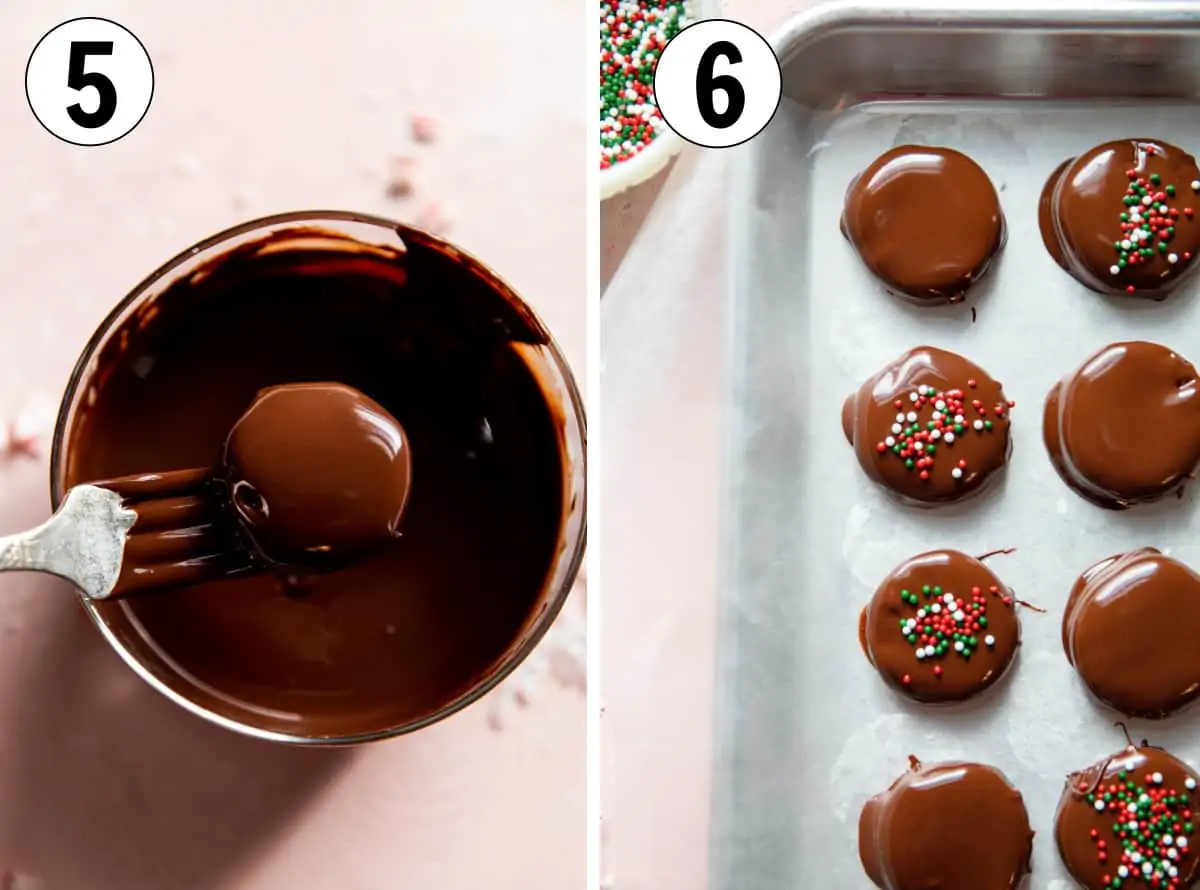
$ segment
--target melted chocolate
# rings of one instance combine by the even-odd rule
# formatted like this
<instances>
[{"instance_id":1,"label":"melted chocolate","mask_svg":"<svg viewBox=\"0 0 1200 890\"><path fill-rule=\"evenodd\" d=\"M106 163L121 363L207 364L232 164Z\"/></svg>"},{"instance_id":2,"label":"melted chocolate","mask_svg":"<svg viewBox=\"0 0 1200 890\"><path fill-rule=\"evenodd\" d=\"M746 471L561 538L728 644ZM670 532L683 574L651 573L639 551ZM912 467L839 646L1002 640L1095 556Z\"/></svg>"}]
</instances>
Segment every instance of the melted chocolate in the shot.
<instances>
[{"instance_id":1,"label":"melted chocolate","mask_svg":"<svg viewBox=\"0 0 1200 890\"><path fill-rule=\"evenodd\" d=\"M847 191L841 227L870 270L893 291L921 303L961 302L967 289L984 275L1005 241L1005 223L996 190L985 172L969 157L951 149L919 146L901 146L885 152L852 181Z\"/></svg>"},{"instance_id":2,"label":"melted chocolate","mask_svg":"<svg viewBox=\"0 0 1200 890\"><path fill-rule=\"evenodd\" d=\"M917 555L901 564L881 584L860 616L860 640L865 654L889 686L921 702L961 701L994 684L1007 671L1019 645L1020 628L1011 593L980 560L956 551L940 550Z\"/></svg>"},{"instance_id":3,"label":"melted chocolate","mask_svg":"<svg viewBox=\"0 0 1200 890\"><path fill-rule=\"evenodd\" d=\"M925 345L909 351L866 381L843 405L842 427L867 475L909 503L934 504L959 500L981 489L1006 462L1011 449L1009 411L1011 406L998 382L973 363L956 354Z\"/></svg>"},{"instance_id":4,"label":"melted chocolate","mask_svg":"<svg viewBox=\"0 0 1200 890\"><path fill-rule=\"evenodd\" d=\"M402 427L383 406L356 390L340 384L310 383L264 389L232 429L226 443L222 470L230 502L259 554L268 561L284 565L340 565L396 537L410 490L411 451Z\"/></svg>"},{"instance_id":5,"label":"melted chocolate","mask_svg":"<svg viewBox=\"0 0 1200 890\"><path fill-rule=\"evenodd\" d=\"M135 650L149 645L160 654L159 680L194 702L232 719L288 735L331 737L383 732L428 718L480 687L522 646L552 597L547 579L559 547L565 491L561 405L542 389L525 351L549 342L546 333L502 288L436 241L405 230L406 250L373 247L321 229L292 229L240 247L181 279L130 316L106 339L87 381L95 398L79 400L64 449L64 484L219 465L227 435L260 391L285 384L338 382L367 395L375 419L392 415L407 434L415 473L401 534L333 572L262 571L96 604L113 634ZM297 463L276 479L270 463L279 443L252 435L231 444L231 462L271 500L290 492ZM366 455L338 436L323 478L308 478L307 498L363 471L344 463L363 458L394 467L391 445ZM316 525L285 529L283 539L308 542L330 533L319 516ZM370 512L375 531L400 497L398 480ZM350 422L340 405L336 424ZM152 483L144 495L162 495Z\"/></svg>"},{"instance_id":6,"label":"melted chocolate","mask_svg":"<svg viewBox=\"0 0 1200 890\"><path fill-rule=\"evenodd\" d=\"M1057 811L1055 837L1062 861L1074 879L1087 890L1109 890L1117 886L1132 888L1184 888L1193 886L1200 875L1200 860L1193 848L1194 833L1191 813L1196 795L1197 774L1186 765L1162 749L1131 746L1125 750L1068 777Z\"/></svg>"},{"instance_id":7,"label":"melted chocolate","mask_svg":"<svg viewBox=\"0 0 1200 890\"><path fill-rule=\"evenodd\" d=\"M913 759L911 769L894 782L887 791L869 799L859 819L859 854L866 873L875 885L886 890L1013 890L1030 870L1033 835L1022 796L999 770L985 765L961 762L922 765Z\"/></svg>"},{"instance_id":8,"label":"melted chocolate","mask_svg":"<svg viewBox=\"0 0 1200 890\"><path fill-rule=\"evenodd\" d=\"M1062 636L1065 652L1092 694L1123 714L1149 718L1163 718L1200 695L1200 654L1195 645L1200 636L1200 576L1183 564L1149 547L1102 560L1085 571L1073 586L1063 619ZM1139 627L1154 627L1153 633L1135 632Z\"/></svg>"},{"instance_id":9,"label":"melted chocolate","mask_svg":"<svg viewBox=\"0 0 1200 890\"><path fill-rule=\"evenodd\" d=\"M1103 294L1127 294L1162 300L1174 286L1194 269L1200 234L1194 212L1200 208L1200 189L1192 187L1200 178L1195 159L1182 150L1159 140L1128 139L1105 143L1057 167L1044 185L1039 204L1039 224L1044 245L1058 264L1088 288Z\"/></svg>"},{"instance_id":10,"label":"melted chocolate","mask_svg":"<svg viewBox=\"0 0 1200 890\"><path fill-rule=\"evenodd\" d=\"M1200 462L1200 408L1195 367L1172 351L1157 344L1135 341L1107 345L1051 389L1044 406L1043 436L1053 464L1064 481L1081 496L1104 508L1123 509L1137 503L1154 501L1184 485Z\"/></svg>"}]
</instances>

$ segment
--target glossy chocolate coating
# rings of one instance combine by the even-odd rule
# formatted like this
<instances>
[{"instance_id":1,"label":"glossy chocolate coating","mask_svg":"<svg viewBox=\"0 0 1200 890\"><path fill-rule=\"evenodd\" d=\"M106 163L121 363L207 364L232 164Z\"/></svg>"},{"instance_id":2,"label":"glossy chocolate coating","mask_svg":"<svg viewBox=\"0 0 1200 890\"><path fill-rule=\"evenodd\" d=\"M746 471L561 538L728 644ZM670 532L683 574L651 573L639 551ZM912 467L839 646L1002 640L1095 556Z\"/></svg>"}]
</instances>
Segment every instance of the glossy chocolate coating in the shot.
<instances>
[{"instance_id":1,"label":"glossy chocolate coating","mask_svg":"<svg viewBox=\"0 0 1200 890\"><path fill-rule=\"evenodd\" d=\"M885 152L851 182L846 195L841 227L870 270L892 291L920 303L944 303L961 301L967 289L985 273L1005 240L1005 223L995 188L985 172L969 157L951 149L921 146L900 146Z\"/></svg>"},{"instance_id":2,"label":"glossy chocolate coating","mask_svg":"<svg viewBox=\"0 0 1200 890\"><path fill-rule=\"evenodd\" d=\"M1051 389L1044 406L1043 435L1051 460L1063 480L1080 495L1100 506L1121 510L1137 503L1154 501L1184 485L1200 462L1200 410L1195 367L1164 346L1140 341L1113 343L1103 348Z\"/></svg>"},{"instance_id":3,"label":"glossy chocolate coating","mask_svg":"<svg viewBox=\"0 0 1200 890\"><path fill-rule=\"evenodd\" d=\"M865 871L875 885L886 890L1014 890L1030 870L1033 835L1022 796L1000 771L987 765L959 762L923 765L913 760L911 769L894 782L888 790L869 799L859 818L859 854Z\"/></svg>"},{"instance_id":4,"label":"glossy chocolate coating","mask_svg":"<svg viewBox=\"0 0 1200 890\"><path fill-rule=\"evenodd\" d=\"M906 501L919 504L935 504L959 500L981 489L1005 464L1011 449L1009 411L1010 405L999 383L963 356L924 345L907 352L865 382L843 405L842 418L843 430L866 474ZM945 424L944 429L929 431L928 423ZM914 426L913 438L924 437L904 447ZM936 402L948 400L945 410L939 411ZM953 403L961 403L961 412L952 412ZM931 459L933 464L918 465Z\"/></svg>"},{"instance_id":5,"label":"glossy chocolate coating","mask_svg":"<svg viewBox=\"0 0 1200 890\"><path fill-rule=\"evenodd\" d=\"M1055 836L1060 856L1071 876L1086 890L1112 890L1116 878L1122 888L1145 890L1152 888L1184 888L1193 886L1199 878L1191 811L1195 804L1197 774L1185 764L1162 749L1133 746L1068 777L1057 811ZM1136 841L1142 848L1127 850L1123 844ZM1113 832L1116 825L1123 833Z\"/></svg>"},{"instance_id":6,"label":"glossy chocolate coating","mask_svg":"<svg viewBox=\"0 0 1200 890\"><path fill-rule=\"evenodd\" d=\"M980 560L957 551L939 550L918 555L902 563L882 582L860 616L860 641L867 657L888 685L920 702L961 701L994 684L1008 668L1019 644L1020 628L1011 592Z\"/></svg>"},{"instance_id":7,"label":"glossy chocolate coating","mask_svg":"<svg viewBox=\"0 0 1200 890\"><path fill-rule=\"evenodd\" d=\"M1126 139L1105 143L1059 165L1046 182L1039 203L1039 225L1044 245L1058 264L1088 288L1103 294L1126 294L1153 299L1163 299L1177 283L1193 271L1200 238L1195 212L1200 206L1200 196L1192 184L1200 180L1195 158L1173 145L1154 139Z\"/></svg>"},{"instance_id":8,"label":"glossy chocolate coating","mask_svg":"<svg viewBox=\"0 0 1200 890\"><path fill-rule=\"evenodd\" d=\"M1149 547L1105 559L1088 568L1074 583L1063 619L1062 636L1065 653L1092 694L1125 715L1153 718L1162 718L1200 696L1200 577L1187 566Z\"/></svg>"},{"instance_id":9,"label":"glossy chocolate coating","mask_svg":"<svg viewBox=\"0 0 1200 890\"><path fill-rule=\"evenodd\" d=\"M263 390L232 429L226 443L222 471L231 504L257 551L268 561L284 565L338 565L396 537L410 490L411 452L404 431L392 415L377 402L351 387L333 383L306 383L273 387Z\"/></svg>"},{"instance_id":10,"label":"glossy chocolate coating","mask_svg":"<svg viewBox=\"0 0 1200 890\"><path fill-rule=\"evenodd\" d=\"M292 229L238 247L183 278L130 316L106 341L88 381L95 399L81 401L64 451L64 484L219 464L227 435L262 390L286 384L338 382L364 394L399 422L409 439L414 477L400 535L334 571L261 570L156 593L104 601L96 606L115 635L136 641L146 637L165 655L160 680L211 711L286 735L333 737L385 731L432 716L485 683L522 647L554 595L549 580L566 507L562 403L541 385L528 354L549 341L544 328L496 284L435 241L405 230L405 248L374 247L319 229Z\"/></svg>"}]
</instances>

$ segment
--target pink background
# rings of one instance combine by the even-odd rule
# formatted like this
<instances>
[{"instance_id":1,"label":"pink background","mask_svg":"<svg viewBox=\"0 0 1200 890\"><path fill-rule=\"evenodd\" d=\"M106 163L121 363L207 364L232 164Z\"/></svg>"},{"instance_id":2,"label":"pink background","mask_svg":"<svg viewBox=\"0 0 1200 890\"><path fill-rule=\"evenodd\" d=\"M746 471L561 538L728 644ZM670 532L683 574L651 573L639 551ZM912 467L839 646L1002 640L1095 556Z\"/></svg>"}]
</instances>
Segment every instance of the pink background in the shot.
<instances>
[{"instance_id":1,"label":"pink background","mask_svg":"<svg viewBox=\"0 0 1200 890\"><path fill-rule=\"evenodd\" d=\"M620 890L704 890L708 885L708 825L713 726L712 691L720 514L718 492L721 469L725 272L725 152L687 149L671 171L601 204L601 275L605 301L645 302L647 310L641 333L621 337L622 344L638 343L632 354L617 354L604 342L604 408L602 698L603 869L607 886ZM803 0L723 0L724 16L750 24L767 38L795 11L814 4ZM639 230L645 239L629 255L630 263L614 278ZM605 306L613 314L636 319L636 311ZM669 275L670 285L655 290Z\"/></svg>"},{"instance_id":2,"label":"pink background","mask_svg":"<svg viewBox=\"0 0 1200 890\"><path fill-rule=\"evenodd\" d=\"M37 436L41 456L0 462L0 532L39 522L48 512L46 449L55 404L84 341L114 302L156 265L219 228L275 211L310 208L357 209L435 225L509 279L546 320L584 380L586 92L593 80L580 47L585 35L582 0L537 0L519 5L469 0L341 0L335 3L118 0L17 0L0 6L0 184L6 211L0 219L0 417ZM419 734L351 752L291 749L246 739L202 723L143 686L106 648L61 583L26 575L5 575L0 600L0 887L49 890L390 890L394 888L566 890L583 886L585 854L585 704L577 662L582 653L582 590L522 675L468 711ZM130 28L149 49L156 71L155 100L140 127L116 144L87 150L58 142L31 117L22 88L26 59L43 32L78 14L110 17ZM411 199L388 199L386 183L399 156L416 158ZM431 115L441 128L435 145L413 144L412 114Z\"/></svg>"}]
</instances>

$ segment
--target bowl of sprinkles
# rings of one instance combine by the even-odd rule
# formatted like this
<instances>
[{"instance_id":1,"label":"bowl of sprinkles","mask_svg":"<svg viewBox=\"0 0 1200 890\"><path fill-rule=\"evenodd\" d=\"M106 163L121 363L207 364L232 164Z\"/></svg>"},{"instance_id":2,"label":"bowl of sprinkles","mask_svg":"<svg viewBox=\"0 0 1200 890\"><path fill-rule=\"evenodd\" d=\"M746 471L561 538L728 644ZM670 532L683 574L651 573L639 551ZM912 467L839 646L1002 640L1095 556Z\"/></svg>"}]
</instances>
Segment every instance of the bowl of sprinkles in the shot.
<instances>
[{"instance_id":1,"label":"bowl of sprinkles","mask_svg":"<svg viewBox=\"0 0 1200 890\"><path fill-rule=\"evenodd\" d=\"M684 141L667 127L656 105L653 88L654 71L663 49L672 37L688 25L702 19L716 16L719 11L719 0L600 0L600 198L605 199L645 181L663 169L682 148Z\"/></svg>"}]
</instances>

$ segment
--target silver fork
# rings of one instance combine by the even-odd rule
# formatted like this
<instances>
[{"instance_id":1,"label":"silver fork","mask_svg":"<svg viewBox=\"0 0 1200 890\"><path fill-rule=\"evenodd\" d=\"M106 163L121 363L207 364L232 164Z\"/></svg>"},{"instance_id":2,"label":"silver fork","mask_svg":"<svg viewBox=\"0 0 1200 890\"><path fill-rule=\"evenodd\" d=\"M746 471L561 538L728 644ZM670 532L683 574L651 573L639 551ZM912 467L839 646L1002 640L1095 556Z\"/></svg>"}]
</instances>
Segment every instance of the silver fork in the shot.
<instances>
[{"instance_id":1,"label":"silver fork","mask_svg":"<svg viewBox=\"0 0 1200 890\"><path fill-rule=\"evenodd\" d=\"M137 517L136 512L122 505L122 497L115 492L92 485L83 484L72 488L57 511L45 522L30 530L0 538L0 571L42 571L70 580L90 599L103 599L111 595L120 575L126 541Z\"/></svg>"}]
</instances>

